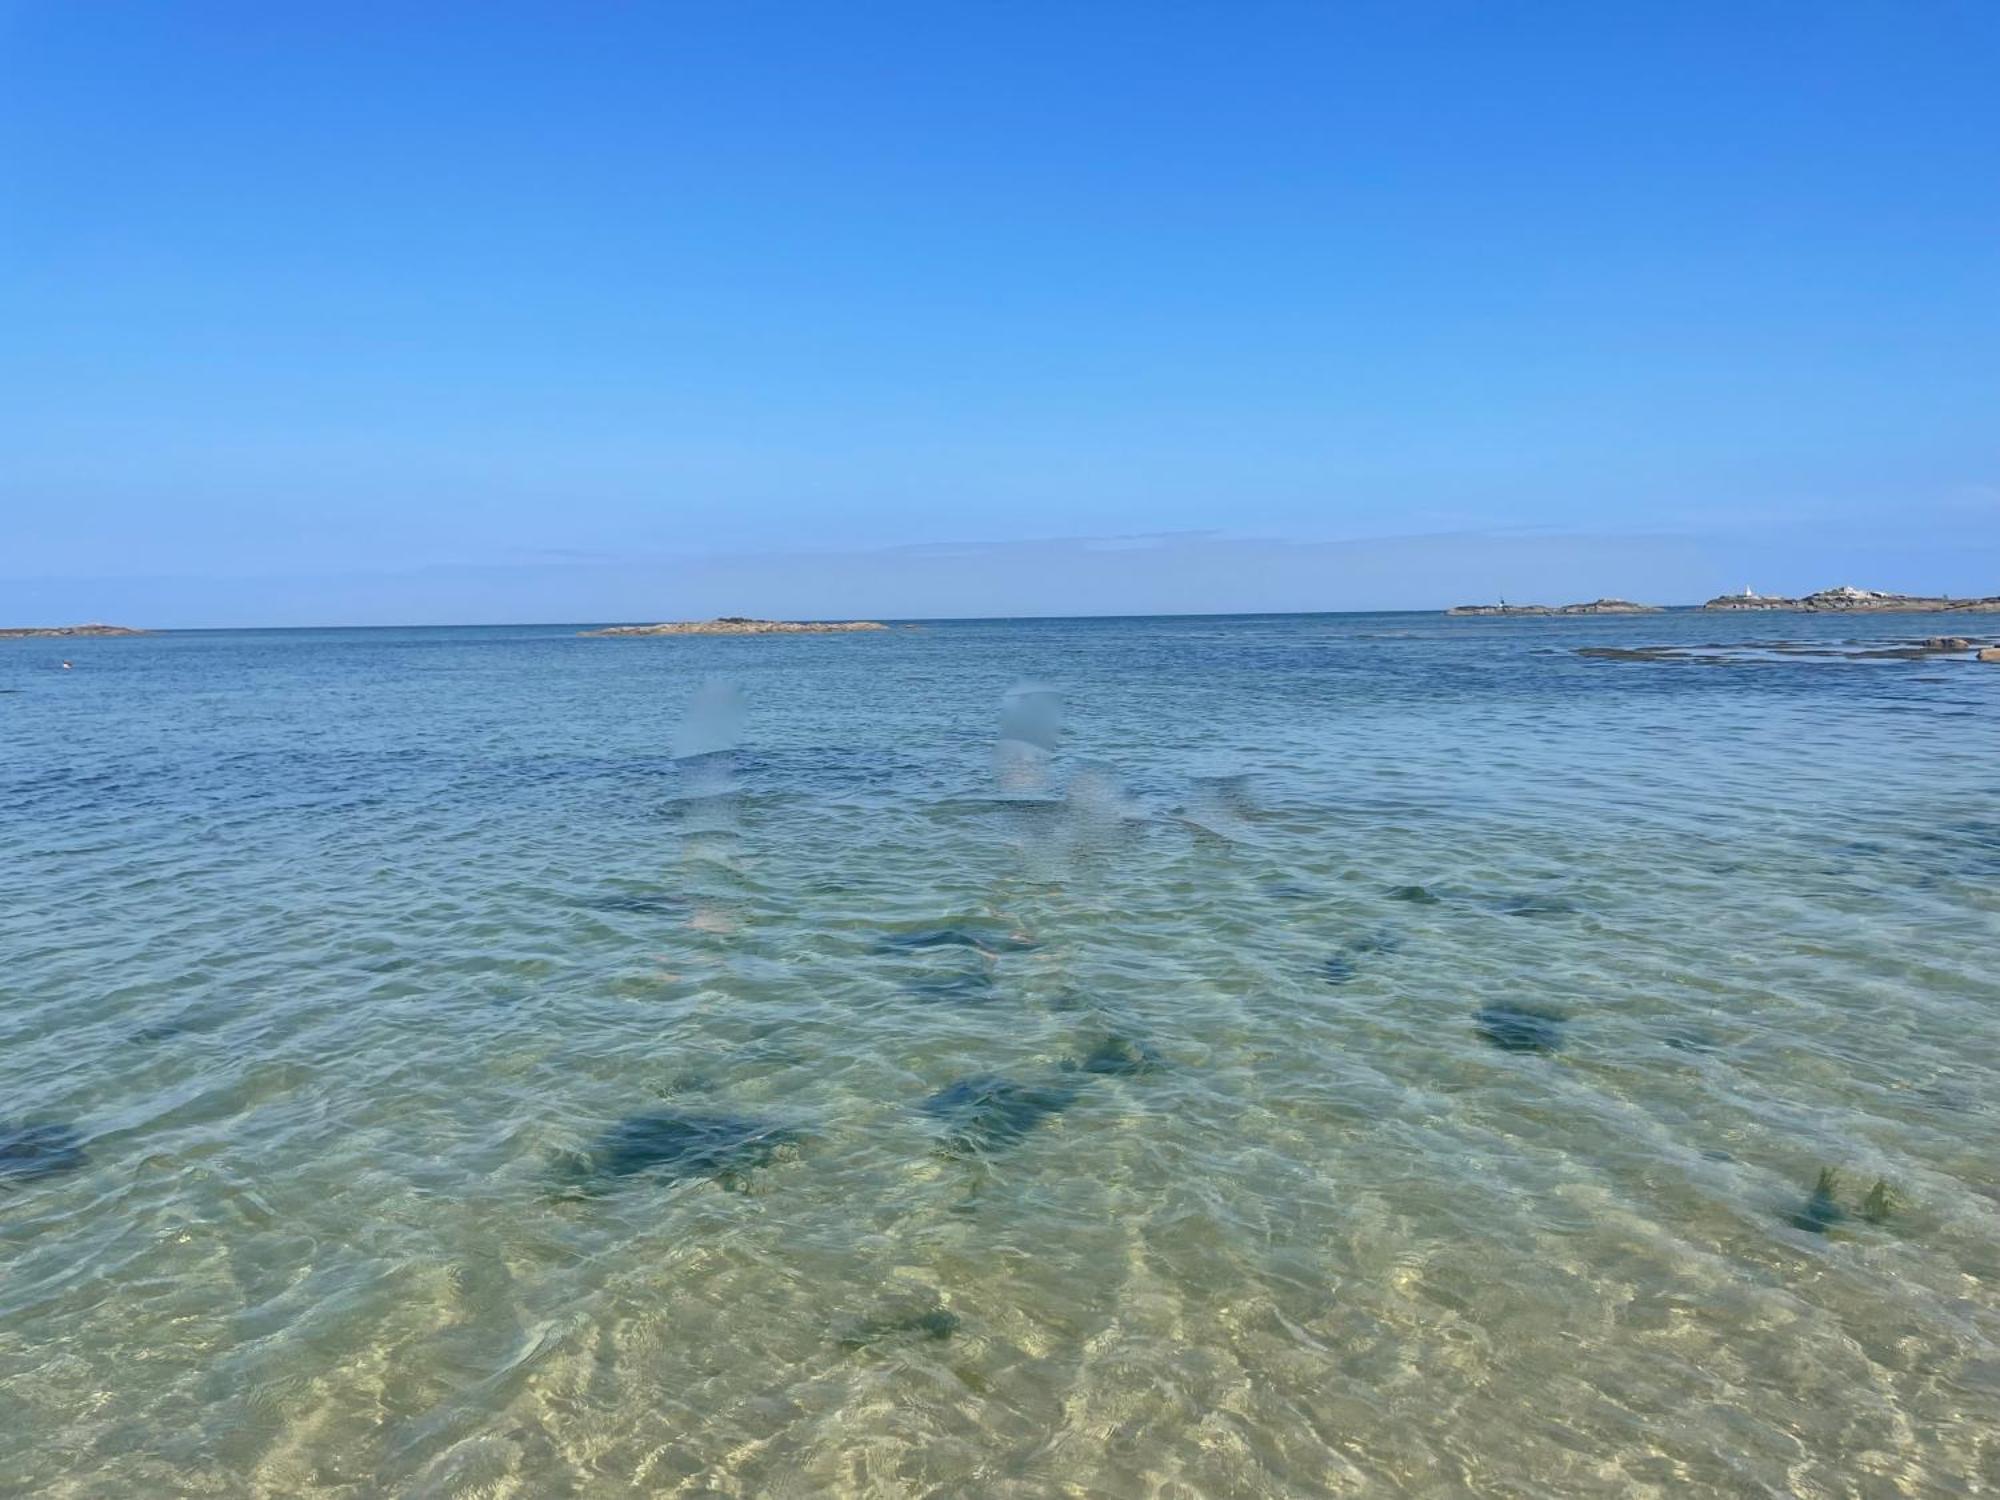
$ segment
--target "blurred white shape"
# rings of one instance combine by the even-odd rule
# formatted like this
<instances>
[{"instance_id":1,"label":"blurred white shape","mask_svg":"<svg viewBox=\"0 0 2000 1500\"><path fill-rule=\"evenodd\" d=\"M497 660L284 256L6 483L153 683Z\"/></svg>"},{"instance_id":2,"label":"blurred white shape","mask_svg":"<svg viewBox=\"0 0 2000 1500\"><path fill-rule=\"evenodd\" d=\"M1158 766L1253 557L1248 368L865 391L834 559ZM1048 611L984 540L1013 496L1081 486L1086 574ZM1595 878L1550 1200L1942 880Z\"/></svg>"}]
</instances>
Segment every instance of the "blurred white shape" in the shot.
<instances>
[{"instance_id":1,"label":"blurred white shape","mask_svg":"<svg viewBox=\"0 0 2000 1500\"><path fill-rule=\"evenodd\" d=\"M1001 709L1000 739L1020 742L1053 753L1058 747L1062 730L1062 708L1060 696L1054 688L1023 682L1010 689L1003 697Z\"/></svg>"},{"instance_id":2,"label":"blurred white shape","mask_svg":"<svg viewBox=\"0 0 2000 1500\"><path fill-rule=\"evenodd\" d=\"M1049 762L1060 741L1062 725L1061 699L1054 689L1024 682L1006 692L1001 703L999 737L995 747L995 773L1001 792L1011 795L1041 795L1047 790Z\"/></svg>"},{"instance_id":3,"label":"blurred white shape","mask_svg":"<svg viewBox=\"0 0 2000 1500\"><path fill-rule=\"evenodd\" d=\"M746 709L744 697L734 685L720 679L711 679L701 685L673 735L670 751L675 759L684 759L732 750L740 745L744 732Z\"/></svg>"},{"instance_id":4,"label":"blurred white shape","mask_svg":"<svg viewBox=\"0 0 2000 1500\"><path fill-rule=\"evenodd\" d=\"M1066 790L1066 802L1071 815L1081 823L1096 829L1108 828L1121 823L1144 819L1146 810L1131 798L1111 771L1104 767L1088 764L1079 767L1071 777Z\"/></svg>"}]
</instances>

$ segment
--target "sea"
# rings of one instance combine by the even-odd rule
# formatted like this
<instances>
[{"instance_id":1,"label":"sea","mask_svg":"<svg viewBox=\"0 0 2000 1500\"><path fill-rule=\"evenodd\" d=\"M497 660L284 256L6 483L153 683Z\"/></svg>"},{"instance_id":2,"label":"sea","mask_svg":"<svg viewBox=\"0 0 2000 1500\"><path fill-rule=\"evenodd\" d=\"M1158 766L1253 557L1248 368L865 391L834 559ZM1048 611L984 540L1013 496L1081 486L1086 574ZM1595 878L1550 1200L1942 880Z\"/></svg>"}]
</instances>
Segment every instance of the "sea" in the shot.
<instances>
[{"instance_id":1,"label":"sea","mask_svg":"<svg viewBox=\"0 0 2000 1500\"><path fill-rule=\"evenodd\" d=\"M596 639L578 625L244 631L0 642L0 1493L39 1496L532 1497L1968 1496L2000 1488L2000 670L1924 637L1994 638L1992 617L1681 613L1478 620L1419 614L940 621L822 637Z\"/></svg>"}]
</instances>

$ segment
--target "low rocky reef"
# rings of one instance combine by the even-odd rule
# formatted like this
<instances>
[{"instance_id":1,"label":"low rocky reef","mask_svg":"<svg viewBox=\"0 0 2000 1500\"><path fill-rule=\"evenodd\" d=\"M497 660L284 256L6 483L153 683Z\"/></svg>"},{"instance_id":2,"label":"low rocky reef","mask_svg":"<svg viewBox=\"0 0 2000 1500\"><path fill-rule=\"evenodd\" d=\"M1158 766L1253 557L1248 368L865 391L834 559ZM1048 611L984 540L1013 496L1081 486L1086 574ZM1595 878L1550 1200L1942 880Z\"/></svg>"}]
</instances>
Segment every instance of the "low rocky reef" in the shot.
<instances>
[{"instance_id":1,"label":"low rocky reef","mask_svg":"<svg viewBox=\"0 0 2000 1500\"><path fill-rule=\"evenodd\" d=\"M1641 614L1657 612L1660 607L1611 598L1601 598L1594 601L1557 606L1533 604L1481 604L1455 606L1445 612L1452 616L1564 616L1622 614Z\"/></svg>"},{"instance_id":2,"label":"low rocky reef","mask_svg":"<svg viewBox=\"0 0 2000 1500\"><path fill-rule=\"evenodd\" d=\"M89 623L69 626L0 628L0 639L53 638L87 638L140 636L151 633L142 629L98 623Z\"/></svg>"},{"instance_id":3,"label":"low rocky reef","mask_svg":"<svg viewBox=\"0 0 2000 1500\"><path fill-rule=\"evenodd\" d=\"M1711 665L1765 663L1799 660L1855 662L1880 661L1971 661L2000 664L2000 646L1958 635L1872 641L1851 639L1806 641L1775 639L1693 645L1587 646L1576 648L1576 655L1604 661L1701 663Z\"/></svg>"},{"instance_id":4,"label":"low rocky reef","mask_svg":"<svg viewBox=\"0 0 2000 1500\"><path fill-rule=\"evenodd\" d=\"M1750 591L1710 599L1702 608L1717 611L1880 612L2000 612L2000 596L1957 598L1938 596L1917 596L1843 586L1824 590L1799 598L1760 595Z\"/></svg>"},{"instance_id":5,"label":"low rocky reef","mask_svg":"<svg viewBox=\"0 0 2000 1500\"><path fill-rule=\"evenodd\" d=\"M614 626L581 632L582 636L619 638L679 635L748 635L835 633L887 630L889 626L875 621L777 621L738 617L721 617L712 620Z\"/></svg>"}]
</instances>

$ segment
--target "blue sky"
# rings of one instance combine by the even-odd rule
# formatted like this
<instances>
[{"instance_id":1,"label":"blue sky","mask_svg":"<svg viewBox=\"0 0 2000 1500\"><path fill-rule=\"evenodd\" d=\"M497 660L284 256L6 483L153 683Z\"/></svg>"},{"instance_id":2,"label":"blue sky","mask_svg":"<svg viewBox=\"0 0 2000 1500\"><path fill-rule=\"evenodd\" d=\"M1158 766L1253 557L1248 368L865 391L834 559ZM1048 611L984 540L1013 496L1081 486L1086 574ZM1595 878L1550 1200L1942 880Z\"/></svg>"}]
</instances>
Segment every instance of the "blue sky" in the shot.
<instances>
[{"instance_id":1,"label":"blue sky","mask_svg":"<svg viewBox=\"0 0 2000 1500\"><path fill-rule=\"evenodd\" d=\"M159 626L655 618L721 613L906 615L1435 607L1467 597L1696 599L1725 588L1806 589L1836 582L2000 593L2000 8L1988 3L1853 3L775 4L0 4L0 624L105 618Z\"/></svg>"}]
</instances>

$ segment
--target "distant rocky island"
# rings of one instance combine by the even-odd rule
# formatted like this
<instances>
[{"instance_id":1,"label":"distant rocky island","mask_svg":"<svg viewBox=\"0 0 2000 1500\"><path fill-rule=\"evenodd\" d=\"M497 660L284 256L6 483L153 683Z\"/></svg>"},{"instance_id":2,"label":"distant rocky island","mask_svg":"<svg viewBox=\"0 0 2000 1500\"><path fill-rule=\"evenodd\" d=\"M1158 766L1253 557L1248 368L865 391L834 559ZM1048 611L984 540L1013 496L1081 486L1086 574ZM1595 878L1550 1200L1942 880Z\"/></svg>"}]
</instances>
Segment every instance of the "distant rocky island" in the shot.
<instances>
[{"instance_id":1,"label":"distant rocky island","mask_svg":"<svg viewBox=\"0 0 2000 1500\"><path fill-rule=\"evenodd\" d=\"M0 639L47 638L82 638L138 636L151 633L142 629L98 623L89 623L69 626L0 628Z\"/></svg>"},{"instance_id":2,"label":"distant rocky island","mask_svg":"<svg viewBox=\"0 0 2000 1500\"><path fill-rule=\"evenodd\" d=\"M671 635L756 635L854 632L887 630L886 624L872 621L777 621L738 617L721 617L712 620L616 626L581 632L583 636L620 638Z\"/></svg>"},{"instance_id":3,"label":"distant rocky island","mask_svg":"<svg viewBox=\"0 0 2000 1500\"><path fill-rule=\"evenodd\" d=\"M1660 607L1611 598L1601 598L1594 601L1557 606L1506 603L1463 605L1447 609L1446 614L1454 616L1563 616L1621 614L1639 614L1657 612Z\"/></svg>"},{"instance_id":4,"label":"distant rocky island","mask_svg":"<svg viewBox=\"0 0 2000 1500\"><path fill-rule=\"evenodd\" d=\"M1917 596L1844 586L1826 589L1799 598L1761 595L1750 590L1712 598L1699 608L1715 611L1874 612L2000 612L2000 596L1972 597ZM1660 607L1606 598L1584 603L1555 606L1507 603L1460 605L1444 611L1449 616L1574 616L1653 613Z\"/></svg>"},{"instance_id":5,"label":"distant rocky island","mask_svg":"<svg viewBox=\"0 0 2000 1500\"><path fill-rule=\"evenodd\" d=\"M1916 596L1843 586L1824 590L1799 598L1759 595L1750 590L1709 600L1702 608L1709 610L1748 611L1771 610L1813 612L2000 612L2000 596L1957 598L1938 596Z\"/></svg>"}]
</instances>

